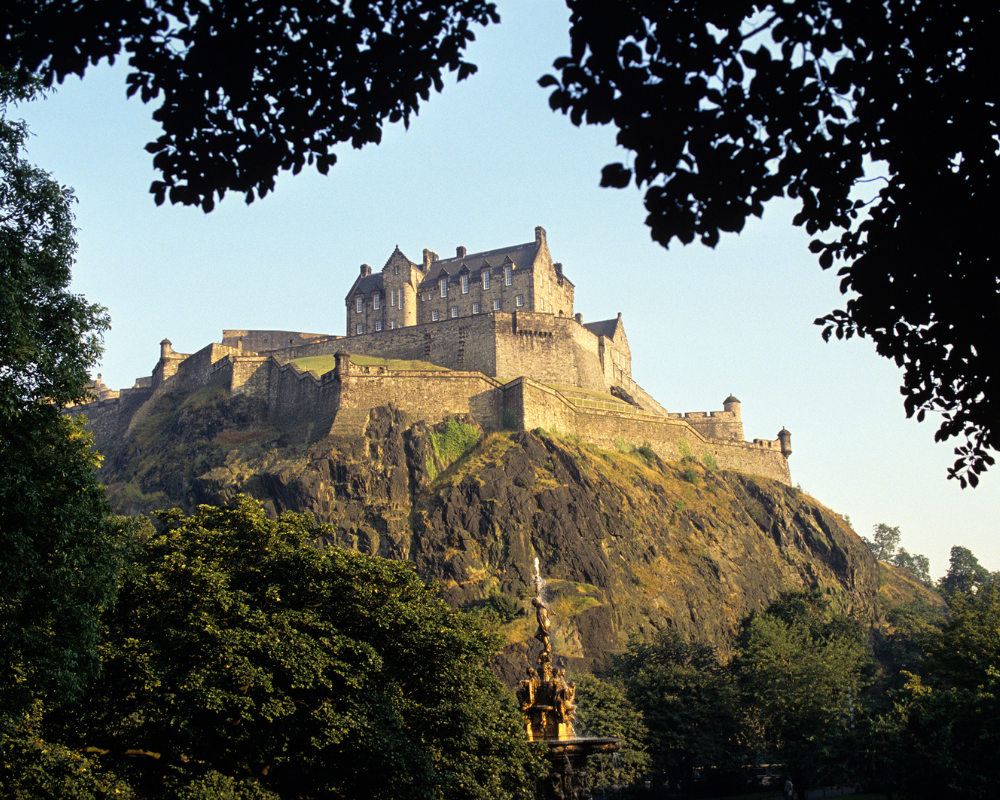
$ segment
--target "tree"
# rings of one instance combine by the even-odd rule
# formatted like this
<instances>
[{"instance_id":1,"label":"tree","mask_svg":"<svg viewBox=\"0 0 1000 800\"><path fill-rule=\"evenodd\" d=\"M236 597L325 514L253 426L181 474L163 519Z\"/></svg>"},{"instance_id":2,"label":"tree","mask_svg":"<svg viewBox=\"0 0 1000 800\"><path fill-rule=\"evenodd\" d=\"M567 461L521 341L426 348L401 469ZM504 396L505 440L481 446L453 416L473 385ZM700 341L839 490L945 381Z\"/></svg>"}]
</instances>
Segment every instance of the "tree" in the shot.
<instances>
[{"instance_id":1,"label":"tree","mask_svg":"<svg viewBox=\"0 0 1000 800\"><path fill-rule=\"evenodd\" d=\"M732 666L762 748L772 758L786 765L800 793L821 778L842 780L854 757L853 724L859 698L869 679L871 659L860 623L832 612L818 592L784 592L761 613L751 615L744 621L738 641L738 652Z\"/></svg>"},{"instance_id":2,"label":"tree","mask_svg":"<svg viewBox=\"0 0 1000 800\"><path fill-rule=\"evenodd\" d=\"M7 104L34 91L0 71L0 717L20 718L37 698L59 699L77 695L99 666L100 612L113 602L125 541L123 526L112 521L103 488L96 480L97 456L91 451L91 440L80 425L60 415L62 405L85 397L89 369L100 354L100 337L108 322L104 310L67 291L75 248L71 192L22 157L26 126L6 117Z\"/></svg>"},{"instance_id":3,"label":"tree","mask_svg":"<svg viewBox=\"0 0 1000 800\"><path fill-rule=\"evenodd\" d=\"M873 536L871 540L864 538L864 542L868 545L876 559L882 561L888 561L894 556L901 537L899 526L891 527L883 523L873 525Z\"/></svg>"},{"instance_id":4,"label":"tree","mask_svg":"<svg viewBox=\"0 0 1000 800\"><path fill-rule=\"evenodd\" d=\"M150 187L156 201L198 205L209 212L228 190L242 193L248 203L272 190L277 172L315 163L323 175L335 161L334 146L348 142L355 148L380 141L383 121L407 123L433 89L440 92L445 71L456 72L460 81L477 70L462 54L473 37L471 25L500 21L493 3L485 0L371 0L353 3L312 0L282 4L183 0L126 0L115 4L13 0L0 9L0 66L40 76L46 86L71 74L82 76L90 65L128 53L133 72L128 77L128 95L139 94L144 102L164 98L153 116L163 127L163 135L146 147L162 177Z\"/></svg>"},{"instance_id":5,"label":"tree","mask_svg":"<svg viewBox=\"0 0 1000 800\"><path fill-rule=\"evenodd\" d=\"M579 735L594 737L617 737L622 739L620 750L613 756L602 754L591 756L588 763L592 787L628 786L638 783L649 771L650 757L647 751L647 729L641 714L628 699L624 689L614 683L605 681L585 673L576 679L577 720L574 726Z\"/></svg>"},{"instance_id":6,"label":"tree","mask_svg":"<svg viewBox=\"0 0 1000 800\"><path fill-rule=\"evenodd\" d=\"M903 747L898 749L902 762L903 784L899 787L909 799L920 800L934 798L994 798L1000 781L1000 765L995 757L1000 748L1000 735L994 722L1000 714L1000 588L991 583L974 593L957 593L950 597L950 617L937 634L928 638L925 679L912 678L899 704Z\"/></svg>"},{"instance_id":7,"label":"tree","mask_svg":"<svg viewBox=\"0 0 1000 800\"><path fill-rule=\"evenodd\" d=\"M967 548L959 546L952 546L950 553L950 561L948 570L945 576L940 579L939 588L949 596L962 593L967 594L990 579L990 573L979 562L976 556Z\"/></svg>"},{"instance_id":8,"label":"tree","mask_svg":"<svg viewBox=\"0 0 1000 800\"><path fill-rule=\"evenodd\" d=\"M767 200L786 195L802 203L794 222L813 234L841 229L811 243L824 270L840 260L841 291L851 294L844 307L817 320L825 337L871 336L878 353L902 367L904 404L908 416L939 412L944 418L934 438L965 437L949 476L974 487L1000 447L997 371L1000 355L991 324L1000 311L1000 244L992 233L991 212L1000 197L998 126L1000 114L993 49L1000 30L1000 12L995 6L966 2L932 4L885 0L876 7L833 0L804 0L789 3L629 0L567 0L571 11L571 53L555 61L559 76L544 76L540 84L553 87L550 106L569 115L574 124L615 124L618 143L633 153L632 163L605 166L601 185L644 187L647 222L656 241L689 243L696 237L713 248L722 232L739 232L750 215L761 216ZM880 180L878 195L866 197L865 182Z\"/></svg>"},{"instance_id":9,"label":"tree","mask_svg":"<svg viewBox=\"0 0 1000 800\"><path fill-rule=\"evenodd\" d=\"M929 560L926 556L919 554L910 554L904 548L900 547L896 554L890 559L890 563L909 574L913 579L925 586L931 586L932 583L929 572Z\"/></svg>"},{"instance_id":10,"label":"tree","mask_svg":"<svg viewBox=\"0 0 1000 800\"><path fill-rule=\"evenodd\" d=\"M483 664L499 644L475 622L448 607L406 564L314 544L327 530L304 515L289 513L270 521L257 503L243 496L230 508L199 507L191 517L174 510L160 516L167 529L147 542L124 581L118 606L109 616L103 678L95 683L85 703L50 718L50 738L73 748L101 754L101 763L126 779L142 798L196 796L208 786L237 784L263 798L511 798L525 796L532 756L512 697Z\"/></svg>"},{"instance_id":11,"label":"tree","mask_svg":"<svg viewBox=\"0 0 1000 800\"><path fill-rule=\"evenodd\" d=\"M738 765L741 759L736 693L712 648L702 644L684 642L676 631L660 632L651 643L631 639L626 653L616 657L608 670L608 677L623 684L629 699L642 713L649 732L649 750L655 769L669 773L675 781L690 781L695 764L714 764L722 767Z\"/></svg>"}]
</instances>

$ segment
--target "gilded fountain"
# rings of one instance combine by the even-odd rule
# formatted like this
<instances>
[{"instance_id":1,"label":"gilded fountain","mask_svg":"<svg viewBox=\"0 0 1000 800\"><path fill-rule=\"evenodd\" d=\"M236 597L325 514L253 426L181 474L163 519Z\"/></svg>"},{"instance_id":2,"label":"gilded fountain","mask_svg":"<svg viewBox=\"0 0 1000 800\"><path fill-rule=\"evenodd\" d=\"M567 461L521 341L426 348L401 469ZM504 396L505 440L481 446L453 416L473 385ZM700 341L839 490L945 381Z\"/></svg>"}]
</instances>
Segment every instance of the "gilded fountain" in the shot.
<instances>
[{"instance_id":1,"label":"gilded fountain","mask_svg":"<svg viewBox=\"0 0 1000 800\"><path fill-rule=\"evenodd\" d=\"M573 727L577 707L575 701L576 683L566 681L565 669L553 667L551 639L551 611L543 599L544 582L538 573L536 558L535 595L531 602L535 610L538 627L534 636L542 645L537 668L528 668L526 677L517 687L517 697L524 717L527 739L546 748L545 754L551 766L548 775L537 780L536 793L538 800L590 800L589 778L586 769L587 759L591 754L617 752L622 740L614 738L577 737Z\"/></svg>"}]
</instances>

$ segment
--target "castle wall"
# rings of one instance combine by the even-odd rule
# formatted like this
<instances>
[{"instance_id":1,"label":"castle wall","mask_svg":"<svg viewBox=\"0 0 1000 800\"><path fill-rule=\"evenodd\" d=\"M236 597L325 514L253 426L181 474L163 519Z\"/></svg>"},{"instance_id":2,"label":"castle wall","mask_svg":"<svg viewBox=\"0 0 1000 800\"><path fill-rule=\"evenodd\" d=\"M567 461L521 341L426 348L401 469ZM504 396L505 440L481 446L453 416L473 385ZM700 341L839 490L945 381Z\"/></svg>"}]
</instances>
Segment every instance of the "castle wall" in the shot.
<instances>
[{"instance_id":1,"label":"castle wall","mask_svg":"<svg viewBox=\"0 0 1000 800\"><path fill-rule=\"evenodd\" d=\"M714 411L712 412L689 412L682 415L674 414L670 417L682 419L701 433L704 437L717 439L743 441L744 435L742 422L738 415L732 412L722 411Z\"/></svg>"},{"instance_id":2,"label":"castle wall","mask_svg":"<svg viewBox=\"0 0 1000 800\"><path fill-rule=\"evenodd\" d=\"M774 479L790 486L791 481L787 458L783 455L778 441L757 440L753 442L709 440L677 414L666 418L640 412L608 411L577 407L554 391L526 377L505 386L505 396L518 426L524 429L542 428L577 434L587 440L607 449L614 449L620 441L638 445L646 443L665 461L679 461L682 457L682 440L700 461L707 452L714 456L720 468L738 470Z\"/></svg>"},{"instance_id":3,"label":"castle wall","mask_svg":"<svg viewBox=\"0 0 1000 800\"><path fill-rule=\"evenodd\" d=\"M223 330L222 345L238 350L260 353L270 352L274 350L285 349L310 342L319 339L328 338L329 335L275 330L233 330Z\"/></svg>"},{"instance_id":4,"label":"castle wall","mask_svg":"<svg viewBox=\"0 0 1000 800\"><path fill-rule=\"evenodd\" d=\"M340 405L340 384L332 372L320 378L287 364L281 364L270 358L261 370L267 372L269 422L284 430L306 428L306 438L311 441L320 438L327 433Z\"/></svg>"},{"instance_id":5,"label":"castle wall","mask_svg":"<svg viewBox=\"0 0 1000 800\"><path fill-rule=\"evenodd\" d=\"M341 407L367 409L392 404L406 411L411 417L433 423L462 414L469 414L486 430L495 430L501 427L503 404L502 384L477 372L386 371L382 368L367 368L350 365L349 374L341 377L340 396Z\"/></svg>"}]
</instances>

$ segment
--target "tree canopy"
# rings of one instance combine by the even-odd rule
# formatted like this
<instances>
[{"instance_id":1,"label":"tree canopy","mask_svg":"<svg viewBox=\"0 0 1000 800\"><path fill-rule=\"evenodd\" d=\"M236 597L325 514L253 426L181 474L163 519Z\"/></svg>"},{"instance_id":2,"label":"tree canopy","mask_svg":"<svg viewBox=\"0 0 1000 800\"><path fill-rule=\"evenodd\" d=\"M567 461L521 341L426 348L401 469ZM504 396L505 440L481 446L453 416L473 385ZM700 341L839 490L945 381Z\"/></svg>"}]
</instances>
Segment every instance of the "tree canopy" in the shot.
<instances>
[{"instance_id":1,"label":"tree canopy","mask_svg":"<svg viewBox=\"0 0 1000 800\"><path fill-rule=\"evenodd\" d=\"M123 582L119 604L108 617L103 677L93 685L85 702L48 717L53 741L98 755L103 769L123 777L141 798L214 796L207 787L239 785L244 796L260 798L347 797L486 800L522 797L533 758L512 698L484 663L498 646L494 636L448 606L418 578L411 565L315 545L325 530L305 515L287 513L271 521L255 501L242 497L230 508L201 507L190 517L175 511L160 515L166 529L146 542Z\"/></svg>"},{"instance_id":2,"label":"tree canopy","mask_svg":"<svg viewBox=\"0 0 1000 800\"><path fill-rule=\"evenodd\" d=\"M874 7L837 0L802 0L790 3L630 0L571 0L571 53L555 62L559 76L544 76L541 85L554 87L549 103L579 124L613 124L633 161L604 167L602 185L643 187L652 237L666 246L675 239L716 245L721 232L737 232L774 197L788 196L802 204L795 221L811 234L827 234L810 245L824 269L838 263L846 305L817 320L825 337L871 336L879 353L902 367L905 412L922 420L928 410L943 414L936 440L964 437L949 475L973 487L1000 447L997 376L998 346L991 326L1000 311L1000 243L993 234L991 216L998 199L1000 88L994 78L994 42L1000 32L1000 11L992 5L971 3L932 4L887 0ZM867 181L877 181L878 192L866 191Z\"/></svg>"},{"instance_id":3,"label":"tree canopy","mask_svg":"<svg viewBox=\"0 0 1000 800\"><path fill-rule=\"evenodd\" d=\"M333 146L348 142L355 148L380 141L383 121L408 121L432 90L441 91L445 71L455 72L460 80L477 71L463 56L464 47L473 39L472 25L500 21L493 3L486 0L367 0L363 2L224 3L189 0L126 0L114 3L45 2L11 0L0 9L0 66L39 76L46 86L78 74L105 58L113 62L124 50L134 71L128 76L128 92L147 102L163 98L153 118L162 125L164 134L146 146L161 177L151 188L156 200L211 208L228 190L242 193L248 202L273 190L277 173L314 163L324 175L336 159Z\"/></svg>"},{"instance_id":4,"label":"tree canopy","mask_svg":"<svg viewBox=\"0 0 1000 800\"><path fill-rule=\"evenodd\" d=\"M70 269L75 248L71 191L25 160L23 152L27 131L23 123L7 118L7 103L35 90L0 70L0 717L22 715L35 700L67 698L79 694L98 666L98 647L101 640L100 612L113 602L124 543L96 476L97 458L82 427L59 414L61 406L86 396L89 369L96 361L107 320L104 310L69 292Z\"/></svg>"}]
</instances>

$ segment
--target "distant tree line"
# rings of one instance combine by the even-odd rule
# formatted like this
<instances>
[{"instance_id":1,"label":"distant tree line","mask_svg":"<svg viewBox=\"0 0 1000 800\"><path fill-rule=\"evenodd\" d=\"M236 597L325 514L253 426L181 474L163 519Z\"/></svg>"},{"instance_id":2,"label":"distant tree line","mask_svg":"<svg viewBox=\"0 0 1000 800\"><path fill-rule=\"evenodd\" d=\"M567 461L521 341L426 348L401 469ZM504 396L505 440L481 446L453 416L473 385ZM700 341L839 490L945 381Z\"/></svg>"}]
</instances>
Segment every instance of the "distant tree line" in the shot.
<instances>
[{"instance_id":1,"label":"distant tree line","mask_svg":"<svg viewBox=\"0 0 1000 800\"><path fill-rule=\"evenodd\" d=\"M1000 587L992 577L978 586L960 586L948 594L948 612L920 599L887 609L887 627L873 632L848 615L836 612L819 592L787 592L743 622L733 644L734 656L724 664L708 646L684 641L676 632L663 632L651 641L633 640L600 677L627 698L633 708L620 713L638 715L646 729L644 754L658 795L724 796L761 786L753 766L767 763L774 776L791 777L800 798L810 789L828 785L855 786L913 800L959 798L995 798L1000 781L1000 733L994 723L1000 710Z\"/></svg>"}]
</instances>

